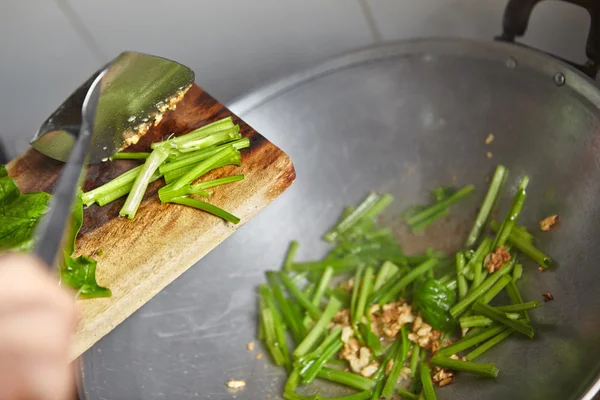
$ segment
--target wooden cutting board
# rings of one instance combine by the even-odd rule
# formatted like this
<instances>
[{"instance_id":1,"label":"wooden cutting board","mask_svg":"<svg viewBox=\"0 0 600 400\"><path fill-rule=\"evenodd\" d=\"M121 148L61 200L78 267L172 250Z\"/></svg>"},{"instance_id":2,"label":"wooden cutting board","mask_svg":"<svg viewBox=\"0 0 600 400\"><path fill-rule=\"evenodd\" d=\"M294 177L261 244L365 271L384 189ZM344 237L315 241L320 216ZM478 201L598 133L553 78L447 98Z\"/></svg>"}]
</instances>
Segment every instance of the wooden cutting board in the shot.
<instances>
[{"instance_id":1,"label":"wooden cutting board","mask_svg":"<svg viewBox=\"0 0 600 400\"><path fill-rule=\"evenodd\" d=\"M99 284L110 288L113 294L111 298L101 299L77 300L81 315L73 357L79 356L230 235L290 186L295 178L295 170L289 157L281 150L255 131L195 84L173 111L167 112L159 125L153 128L134 146L130 147L131 151L148 151L151 142L163 140L173 133L180 135L219 119L232 115L244 137L250 138L251 148L242 150L242 167L228 166L210 173L205 180L242 173L246 176L243 181L215 188L209 202L225 209L242 219L238 225L227 223L218 218L195 209L173 204L160 204L156 191L164 184L162 179L151 184L134 220L117 217L125 198L101 207L94 205L85 210L83 225L77 241L77 253L92 256L98 260L97 277ZM39 191L51 192L63 165L32 149L28 151L8 164L8 171L22 192ZM139 163L127 159L89 166L84 191L92 189L108 181ZM102 249L102 256L93 256Z\"/></svg>"}]
</instances>

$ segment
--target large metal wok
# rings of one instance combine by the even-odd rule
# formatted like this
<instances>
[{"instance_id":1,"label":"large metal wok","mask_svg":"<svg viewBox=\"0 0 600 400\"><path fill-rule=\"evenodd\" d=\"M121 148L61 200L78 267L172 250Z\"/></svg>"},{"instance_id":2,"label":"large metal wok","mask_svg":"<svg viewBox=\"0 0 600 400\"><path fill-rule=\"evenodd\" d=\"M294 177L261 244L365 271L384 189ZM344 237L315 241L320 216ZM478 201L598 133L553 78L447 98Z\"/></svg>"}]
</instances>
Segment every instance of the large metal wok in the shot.
<instances>
[{"instance_id":1,"label":"large metal wok","mask_svg":"<svg viewBox=\"0 0 600 400\"><path fill-rule=\"evenodd\" d=\"M439 398L542 399L590 398L600 367L600 171L600 93L593 80L571 65L544 54L509 43L434 39L396 43L351 54L267 88L235 104L234 111L290 154L296 166L298 180L290 190L88 352L84 368L89 399L256 399L279 398L284 373L246 350L246 344L255 338L255 286L264 281L263 271L279 268L289 240L301 241L300 258L319 258L326 250L318 237L335 221L344 205L358 202L369 190L393 193L397 200L385 216L397 229L407 252L429 246L446 249L461 245L474 217L474 211L485 192L487 178L499 162L510 168L510 191L523 173L531 177L529 196L520 222L533 228L541 218L557 212L562 218L559 230L539 235L539 246L549 252L558 263L549 271L540 273L534 264L527 263L522 287L525 298L540 301L542 293L551 292L556 299L533 313L536 338L532 341L514 337L485 356L496 363L502 372L495 383L461 375L456 384L439 391ZM416 238L404 234L397 215L407 206L424 202L431 187L452 183L456 185L475 184L478 191L465 213L453 212L453 222L440 223ZM524 32L529 12L512 14L509 4L503 39L510 40ZM225 381L234 378L248 381L245 390L234 394L226 390ZM596 41L588 42L588 55L597 62ZM591 63L584 70L595 75L597 64ZM483 143L490 132L496 137L491 145Z\"/></svg>"}]
</instances>

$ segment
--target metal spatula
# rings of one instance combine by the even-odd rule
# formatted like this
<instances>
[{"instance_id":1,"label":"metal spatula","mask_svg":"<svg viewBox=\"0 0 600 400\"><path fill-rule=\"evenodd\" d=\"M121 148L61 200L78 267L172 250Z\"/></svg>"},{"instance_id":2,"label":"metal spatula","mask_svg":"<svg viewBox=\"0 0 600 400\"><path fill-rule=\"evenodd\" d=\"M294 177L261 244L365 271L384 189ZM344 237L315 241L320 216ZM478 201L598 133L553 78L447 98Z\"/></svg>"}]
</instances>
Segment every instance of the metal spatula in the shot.
<instances>
[{"instance_id":1,"label":"metal spatula","mask_svg":"<svg viewBox=\"0 0 600 400\"><path fill-rule=\"evenodd\" d=\"M35 253L52 269L61 247L63 233L71 215L73 201L82 178L85 174L86 162L98 162L111 156L125 145L134 142L155 121L160 121L163 112L186 91L193 82L194 74L189 68L169 60L144 54L127 52L121 55L95 74L65 101L42 126L32 142L32 147L53 158L67 162L56 185L48 213L44 217L36 231L37 242ZM85 398L79 376L77 382L80 400Z\"/></svg>"},{"instance_id":2,"label":"metal spatula","mask_svg":"<svg viewBox=\"0 0 600 400\"><path fill-rule=\"evenodd\" d=\"M107 159L129 143L135 143L154 121L158 122L171 103L178 99L193 82L194 74L190 69L178 63L162 58L140 53L125 52L96 73L67 99L43 124L31 143L35 149L53 158L67 162L57 183L50 209L41 222L37 231L36 253L49 265L53 265L62 239L62 235L85 164L97 162Z\"/></svg>"}]
</instances>

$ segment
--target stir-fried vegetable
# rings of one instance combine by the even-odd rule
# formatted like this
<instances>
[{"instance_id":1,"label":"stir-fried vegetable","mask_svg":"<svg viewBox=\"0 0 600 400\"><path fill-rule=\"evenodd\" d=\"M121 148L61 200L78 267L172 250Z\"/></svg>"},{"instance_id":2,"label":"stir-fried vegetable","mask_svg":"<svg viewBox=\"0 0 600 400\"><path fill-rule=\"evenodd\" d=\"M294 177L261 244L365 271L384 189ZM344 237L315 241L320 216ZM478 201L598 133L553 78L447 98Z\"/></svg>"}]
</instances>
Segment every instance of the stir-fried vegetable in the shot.
<instances>
[{"instance_id":1,"label":"stir-fried vegetable","mask_svg":"<svg viewBox=\"0 0 600 400\"><path fill-rule=\"evenodd\" d=\"M466 247L448 255L430 250L420 255L405 255L389 228L379 227L376 220L392 202L392 196L370 193L357 207L346 207L337 224L323 236L333 247L322 260L303 262L295 261L298 243L291 242L281 272L267 272L272 302L278 306L278 312L269 311L269 302L260 301L263 338L275 364L287 366L290 373L284 392L285 399L324 399L320 394L306 396L298 393L300 385L314 385L320 378L337 383L357 392L335 399L387 399L399 394L404 399L436 399L434 385L444 386L452 382L455 373L467 373L495 379L499 372L494 364L472 362L517 332L532 338L534 333L529 312L540 306L540 301L524 301L516 285L523 273L523 265L517 261L519 252L547 267L550 258L532 245L533 236L516 222L523 209L528 177L522 179L504 221L500 224L489 220L508 175L506 168L498 166L466 242ZM412 231L420 230L449 212L449 207L475 190L469 185L457 190L443 186L431 192L434 202L431 206L415 207L403 214ZM285 329L296 344L294 349L283 346L278 330ZM510 304L496 305L498 294L507 292ZM496 233L494 238L486 227L489 222Z\"/></svg>"}]
</instances>

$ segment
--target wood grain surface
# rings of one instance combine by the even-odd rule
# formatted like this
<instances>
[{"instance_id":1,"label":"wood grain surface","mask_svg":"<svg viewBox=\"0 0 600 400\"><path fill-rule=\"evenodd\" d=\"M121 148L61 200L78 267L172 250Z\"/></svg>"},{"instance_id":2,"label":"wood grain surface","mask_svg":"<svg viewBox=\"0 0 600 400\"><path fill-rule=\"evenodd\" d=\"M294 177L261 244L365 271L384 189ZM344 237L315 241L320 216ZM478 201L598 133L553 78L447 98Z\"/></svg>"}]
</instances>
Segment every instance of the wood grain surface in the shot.
<instances>
[{"instance_id":1,"label":"wood grain surface","mask_svg":"<svg viewBox=\"0 0 600 400\"><path fill-rule=\"evenodd\" d=\"M242 150L242 167L228 166L212 172L202 180L242 173L246 175L243 181L215 188L209 202L223 208L242 219L238 225L227 223L218 218L195 209L173 204L160 204L156 191L164 184L162 179L151 184L134 221L118 217L124 198L102 207L94 205L85 210L83 226L77 241L77 253L93 256L102 249L102 256L98 258L97 276L99 284L110 288L113 293L112 298L83 300L78 301L82 319L78 329L73 357L77 357L114 328L205 255L291 185L295 178L295 170L288 156L281 150L255 131L195 84L178 105L176 110L167 112L159 125L151 129L130 151L148 151L150 143L164 139L173 134L180 135L232 114L244 137L250 138L251 148ZM8 164L8 171L22 192L39 191L51 192L63 165L31 149ZM120 160L89 166L83 190L90 190L108 181L140 162Z\"/></svg>"}]
</instances>

